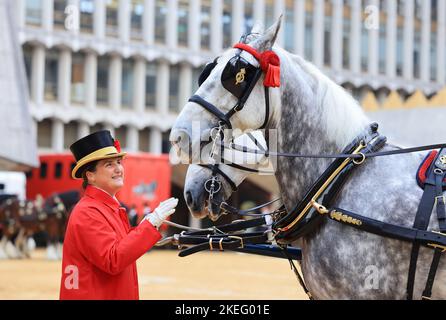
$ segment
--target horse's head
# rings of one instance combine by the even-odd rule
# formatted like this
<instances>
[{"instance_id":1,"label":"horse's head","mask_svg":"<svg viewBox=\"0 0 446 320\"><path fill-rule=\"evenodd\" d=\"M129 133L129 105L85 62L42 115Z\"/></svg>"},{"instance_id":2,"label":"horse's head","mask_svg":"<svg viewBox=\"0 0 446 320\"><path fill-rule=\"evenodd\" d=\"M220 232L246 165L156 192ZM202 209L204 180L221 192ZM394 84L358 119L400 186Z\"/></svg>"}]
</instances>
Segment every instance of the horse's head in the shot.
<instances>
[{"instance_id":1,"label":"horse's head","mask_svg":"<svg viewBox=\"0 0 446 320\"><path fill-rule=\"evenodd\" d=\"M183 108L176 121L171 131L170 140L181 159L190 163L202 163L202 156L208 157L210 149L204 150L203 146L209 146L210 138L214 128L231 129L239 129L233 136L237 136L247 129L265 128L273 115L278 104L280 105L280 91L277 87L280 83L280 62L278 57L271 49L275 41L281 22L281 18L264 33L259 33L256 27L233 48L229 49L205 67L199 79L199 88ZM227 143L230 138L225 133L224 139Z\"/></svg>"},{"instance_id":2,"label":"horse's head","mask_svg":"<svg viewBox=\"0 0 446 320\"><path fill-rule=\"evenodd\" d=\"M262 174L273 174L272 163L268 160L271 160L262 153L256 154L245 153L231 149L225 149L224 154L224 163L215 166L194 164L190 165L187 172L184 190L184 196L189 209L192 215L197 218L203 218L207 216L213 221L216 221L222 213L221 204L226 201L242 182L246 177L255 172L259 172ZM245 134L233 140L235 144L252 149L259 150L266 150L266 142L260 130Z\"/></svg>"}]
</instances>

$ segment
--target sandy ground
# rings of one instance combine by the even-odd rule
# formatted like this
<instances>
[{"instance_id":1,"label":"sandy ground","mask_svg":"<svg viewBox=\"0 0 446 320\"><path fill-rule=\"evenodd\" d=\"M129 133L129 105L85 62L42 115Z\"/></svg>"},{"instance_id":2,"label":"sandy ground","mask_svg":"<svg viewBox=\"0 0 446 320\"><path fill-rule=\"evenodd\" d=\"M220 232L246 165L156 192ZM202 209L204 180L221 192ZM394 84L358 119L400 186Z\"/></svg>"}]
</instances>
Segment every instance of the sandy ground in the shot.
<instances>
[{"instance_id":1,"label":"sandy ground","mask_svg":"<svg viewBox=\"0 0 446 320\"><path fill-rule=\"evenodd\" d=\"M290 268L287 260L232 252L204 252L181 258L177 256L178 252L171 250L153 250L138 260L138 269L140 293L140 299L159 299L166 300L189 299L193 300L206 299L212 300L239 299L306 299L306 296L300 287L294 274ZM33 252L32 259L28 260L0 260L0 299L58 299L61 270L61 261L46 261L45 256L45 251L40 249Z\"/></svg>"}]
</instances>

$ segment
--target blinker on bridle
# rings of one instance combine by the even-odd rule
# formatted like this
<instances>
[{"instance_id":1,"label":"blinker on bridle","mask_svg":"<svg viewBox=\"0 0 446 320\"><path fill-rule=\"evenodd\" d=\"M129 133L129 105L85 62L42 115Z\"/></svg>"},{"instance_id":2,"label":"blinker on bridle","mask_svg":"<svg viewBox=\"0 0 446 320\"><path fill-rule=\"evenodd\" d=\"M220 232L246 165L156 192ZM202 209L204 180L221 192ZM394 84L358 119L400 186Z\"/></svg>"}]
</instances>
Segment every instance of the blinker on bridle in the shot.
<instances>
[{"instance_id":1,"label":"blinker on bridle","mask_svg":"<svg viewBox=\"0 0 446 320\"><path fill-rule=\"evenodd\" d=\"M233 94L237 99L237 104L226 113L224 113L215 106L198 95L193 95L189 100L189 102L197 103L213 115L219 120L218 125L211 130L211 139L213 140L212 151L210 157L213 164L204 166L212 170L212 175L210 179L205 182L205 188L209 195L209 206L213 201L213 197L221 188L221 183L218 178L217 174L222 175L226 181L228 181L234 191L235 184L225 175L223 175L215 160L215 152L219 138L222 142L224 139L223 128L233 129L230 120L233 115L244 108L245 104L261 75L265 73L264 83L263 81L265 97L265 118L263 123L259 129L265 129L269 120L269 87L280 87L280 58L271 50L260 53L256 50L248 45L240 42L234 45L235 48L248 52L258 61L260 66L256 67L240 56L240 53L230 59L226 65L221 75L221 82L224 88ZM214 61L206 65L198 80L199 86L206 80L217 64L218 56ZM220 149L221 155L224 149L224 144L221 144Z\"/></svg>"}]
</instances>

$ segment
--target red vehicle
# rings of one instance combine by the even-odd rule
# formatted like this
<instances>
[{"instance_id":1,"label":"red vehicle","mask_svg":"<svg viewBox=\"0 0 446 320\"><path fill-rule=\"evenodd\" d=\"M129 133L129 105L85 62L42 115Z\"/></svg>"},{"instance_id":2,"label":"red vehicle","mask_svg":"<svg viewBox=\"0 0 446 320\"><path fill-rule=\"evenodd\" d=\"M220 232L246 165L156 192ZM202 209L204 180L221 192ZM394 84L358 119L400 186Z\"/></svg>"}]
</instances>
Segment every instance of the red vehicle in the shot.
<instances>
[{"instance_id":1,"label":"red vehicle","mask_svg":"<svg viewBox=\"0 0 446 320\"><path fill-rule=\"evenodd\" d=\"M170 197L171 166L169 162L168 155L154 155L146 153L136 153L134 154L129 154L124 158L123 162L125 170L125 184L122 190L117 194L117 198L129 208L135 206L138 214L142 214L146 204L153 210L162 201ZM34 169L27 174L26 195L28 199L34 199L39 193L45 198L52 194L76 189L82 192L82 180L76 180L71 177L71 172L75 164L75 160L71 153L62 153L40 154L40 168Z\"/></svg>"}]
</instances>

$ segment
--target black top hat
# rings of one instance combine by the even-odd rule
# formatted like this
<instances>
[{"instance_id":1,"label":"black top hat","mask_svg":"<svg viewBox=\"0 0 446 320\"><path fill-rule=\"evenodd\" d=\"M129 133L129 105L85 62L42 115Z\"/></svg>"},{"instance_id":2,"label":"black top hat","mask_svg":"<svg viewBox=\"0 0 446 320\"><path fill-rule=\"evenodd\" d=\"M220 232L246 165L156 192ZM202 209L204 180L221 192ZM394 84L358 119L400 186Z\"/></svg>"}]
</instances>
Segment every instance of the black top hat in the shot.
<instances>
[{"instance_id":1,"label":"black top hat","mask_svg":"<svg viewBox=\"0 0 446 320\"><path fill-rule=\"evenodd\" d=\"M121 152L119 141L114 139L111 135L110 131L106 130L95 132L84 137L73 143L70 147L70 149L74 156L77 162L72 171L72 176L74 179L78 179L82 177L82 167L93 161L116 157L125 156L127 152Z\"/></svg>"}]
</instances>

